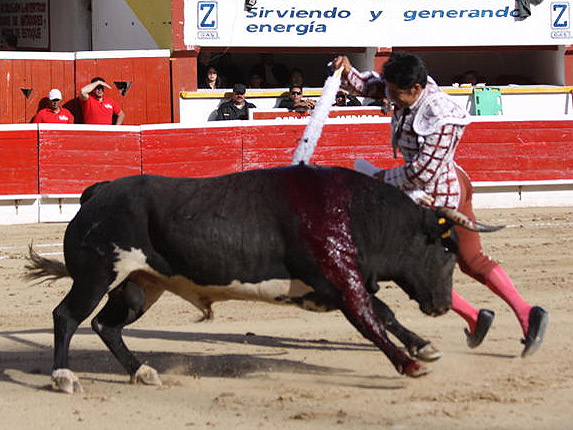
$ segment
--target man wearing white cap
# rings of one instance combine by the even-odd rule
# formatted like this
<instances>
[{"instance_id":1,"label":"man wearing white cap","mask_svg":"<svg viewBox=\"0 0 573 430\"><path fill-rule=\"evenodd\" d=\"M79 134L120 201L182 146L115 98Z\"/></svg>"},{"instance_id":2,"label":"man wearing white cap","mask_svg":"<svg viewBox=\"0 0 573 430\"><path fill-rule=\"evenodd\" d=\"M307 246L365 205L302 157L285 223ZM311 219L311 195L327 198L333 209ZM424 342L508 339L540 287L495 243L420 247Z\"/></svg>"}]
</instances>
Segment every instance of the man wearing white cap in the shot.
<instances>
[{"instance_id":1,"label":"man wearing white cap","mask_svg":"<svg viewBox=\"0 0 573 430\"><path fill-rule=\"evenodd\" d=\"M62 95L59 89L53 89L49 92L48 96L50 104L48 108L41 109L35 116L33 120L34 123L61 123L74 124L74 117L69 110L60 106Z\"/></svg>"}]
</instances>

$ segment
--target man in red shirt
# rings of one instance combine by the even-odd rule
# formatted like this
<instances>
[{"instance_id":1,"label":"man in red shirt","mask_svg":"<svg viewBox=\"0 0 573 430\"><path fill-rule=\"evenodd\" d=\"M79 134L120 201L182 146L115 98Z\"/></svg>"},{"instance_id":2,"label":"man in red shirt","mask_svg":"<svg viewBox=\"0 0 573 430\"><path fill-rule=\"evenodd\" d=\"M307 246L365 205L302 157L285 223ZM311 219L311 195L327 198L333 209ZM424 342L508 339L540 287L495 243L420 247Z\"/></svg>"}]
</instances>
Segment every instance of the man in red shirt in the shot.
<instances>
[{"instance_id":1,"label":"man in red shirt","mask_svg":"<svg viewBox=\"0 0 573 430\"><path fill-rule=\"evenodd\" d=\"M105 88L111 88L102 77L94 77L90 83L81 88L80 93L80 98L83 114L83 119L85 124L95 124L114 125L113 119L115 114L115 125L122 125L125 115L120 106L112 99L105 96L104 93Z\"/></svg>"},{"instance_id":2,"label":"man in red shirt","mask_svg":"<svg viewBox=\"0 0 573 430\"><path fill-rule=\"evenodd\" d=\"M50 102L50 107L42 109L34 116L33 121L35 123L59 123L74 124L74 117L69 110L60 106L62 95L58 89L52 89L49 93L48 97Z\"/></svg>"}]
</instances>

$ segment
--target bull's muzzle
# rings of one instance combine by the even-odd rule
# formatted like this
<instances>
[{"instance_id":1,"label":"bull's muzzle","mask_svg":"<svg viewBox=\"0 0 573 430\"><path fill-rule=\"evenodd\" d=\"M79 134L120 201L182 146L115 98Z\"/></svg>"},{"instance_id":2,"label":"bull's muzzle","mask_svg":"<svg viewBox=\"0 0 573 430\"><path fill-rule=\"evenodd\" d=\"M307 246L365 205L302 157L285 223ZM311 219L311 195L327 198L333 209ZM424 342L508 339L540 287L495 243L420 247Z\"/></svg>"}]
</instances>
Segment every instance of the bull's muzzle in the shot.
<instances>
[{"instance_id":1,"label":"bull's muzzle","mask_svg":"<svg viewBox=\"0 0 573 430\"><path fill-rule=\"evenodd\" d=\"M442 315L446 313L450 310L450 306L448 305L436 306L431 303L423 303L425 304L420 304L420 310L425 314L430 316L435 317Z\"/></svg>"}]
</instances>

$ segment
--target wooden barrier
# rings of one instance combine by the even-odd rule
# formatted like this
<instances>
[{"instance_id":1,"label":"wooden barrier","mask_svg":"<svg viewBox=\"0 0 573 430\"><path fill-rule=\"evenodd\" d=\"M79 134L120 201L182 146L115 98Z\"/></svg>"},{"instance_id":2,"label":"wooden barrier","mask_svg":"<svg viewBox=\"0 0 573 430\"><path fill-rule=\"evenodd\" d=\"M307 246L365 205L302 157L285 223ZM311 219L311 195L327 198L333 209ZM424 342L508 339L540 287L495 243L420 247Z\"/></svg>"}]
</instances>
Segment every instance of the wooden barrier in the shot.
<instances>
[{"instance_id":1,"label":"wooden barrier","mask_svg":"<svg viewBox=\"0 0 573 430\"><path fill-rule=\"evenodd\" d=\"M17 126L13 125L11 126L0 126L0 195L10 195L37 194L39 187L38 182L39 178L38 165L38 133L36 125L23 125Z\"/></svg>"},{"instance_id":2,"label":"wooden barrier","mask_svg":"<svg viewBox=\"0 0 573 430\"><path fill-rule=\"evenodd\" d=\"M142 173L183 177L188 176L201 177L218 175L242 171L242 144L244 127L209 126L192 128L174 125L161 127L141 127L142 167Z\"/></svg>"},{"instance_id":3,"label":"wooden barrier","mask_svg":"<svg viewBox=\"0 0 573 430\"><path fill-rule=\"evenodd\" d=\"M4 77L0 88L0 123L12 123L16 124L29 123L40 108L47 107L48 92L53 88L57 88L61 90L63 96L62 105L75 111L74 102L75 97L74 82L74 53L39 53L5 52L2 55L8 58L0 58L0 76Z\"/></svg>"},{"instance_id":4,"label":"wooden barrier","mask_svg":"<svg viewBox=\"0 0 573 430\"><path fill-rule=\"evenodd\" d=\"M288 123L278 120L259 121L228 121L189 127L173 124L123 127L43 124L0 127L0 223L13 222L20 217L22 202L27 202L27 223L39 211L39 220L67 221L75 211L80 193L88 186L96 182L142 173L184 177L214 176L246 170L289 165L305 126L304 122ZM490 119L470 124L458 149L456 160L468 173L475 183L477 192L492 193L503 189L503 197L494 204L521 204L523 191L529 190L534 197L528 205L540 201L562 205L573 203L573 120L539 121L494 121ZM312 160L314 164L352 167L356 158L363 158L385 169L401 165L401 157L394 159L390 145L390 126L388 117L359 123L334 118L326 124ZM547 189L560 193L560 200L550 200ZM65 205L75 205L72 210L65 210Z\"/></svg>"},{"instance_id":5,"label":"wooden barrier","mask_svg":"<svg viewBox=\"0 0 573 430\"><path fill-rule=\"evenodd\" d=\"M294 151L306 124L288 124L277 121L263 121L245 122L236 121L193 127L174 125L127 126L123 127L49 124L14 126L0 126L0 194L30 194L78 193L93 182L112 179L120 176L144 173L177 176L211 176L258 168L265 168L290 164ZM457 151L457 161L475 181L529 181L573 179L573 121L558 120L554 121L477 121L469 125ZM390 127L387 119L363 123L351 123L340 120L326 124L312 160L314 164L351 167L357 158L364 158L383 168L391 168L402 163L400 156L394 160L390 144Z\"/></svg>"},{"instance_id":6,"label":"wooden barrier","mask_svg":"<svg viewBox=\"0 0 573 430\"><path fill-rule=\"evenodd\" d=\"M141 163L140 132L139 127L121 127L88 125L66 126L47 124L40 124L38 141L39 187L39 194L62 194L81 193L86 187L98 182L141 173Z\"/></svg>"},{"instance_id":7,"label":"wooden barrier","mask_svg":"<svg viewBox=\"0 0 573 430\"><path fill-rule=\"evenodd\" d=\"M474 122L469 125L459 146L456 159L459 164L466 169L473 181L507 181L526 180L530 181L566 179L573 179L573 121L523 121Z\"/></svg>"},{"instance_id":8,"label":"wooden barrier","mask_svg":"<svg viewBox=\"0 0 573 430\"><path fill-rule=\"evenodd\" d=\"M81 88L97 76L103 77L112 88L106 90L106 94L120 104L126 115L124 124L170 123L172 119L170 64L170 50L146 50L144 51L91 51L71 53L64 53L9 51L0 51L0 76L3 76L3 82L0 86L0 124L14 124L29 123L40 108L47 107L47 96L50 89L57 88L61 90L63 96L62 105L73 113L77 123L82 123L81 109L77 97Z\"/></svg>"}]
</instances>

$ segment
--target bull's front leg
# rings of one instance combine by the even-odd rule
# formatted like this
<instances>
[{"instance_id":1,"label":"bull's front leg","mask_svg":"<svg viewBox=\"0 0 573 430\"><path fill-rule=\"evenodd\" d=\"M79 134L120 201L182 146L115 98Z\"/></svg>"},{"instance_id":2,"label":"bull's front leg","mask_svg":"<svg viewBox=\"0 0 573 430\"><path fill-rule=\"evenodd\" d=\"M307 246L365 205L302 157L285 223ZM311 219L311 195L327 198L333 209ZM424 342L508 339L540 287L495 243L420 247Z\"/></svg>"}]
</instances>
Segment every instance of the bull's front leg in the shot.
<instances>
[{"instance_id":1,"label":"bull's front leg","mask_svg":"<svg viewBox=\"0 0 573 430\"><path fill-rule=\"evenodd\" d=\"M385 329L399 339L407 349L410 355L424 361L434 361L440 358L442 354L431 342L424 339L415 333L409 330L398 321L390 308L383 302L373 295L371 295L375 312L382 319Z\"/></svg>"},{"instance_id":2,"label":"bull's front leg","mask_svg":"<svg viewBox=\"0 0 573 430\"><path fill-rule=\"evenodd\" d=\"M399 373L412 377L418 377L428 373L428 369L419 362L412 359L393 343L389 340L385 331L381 320L375 312L371 297L363 285L347 285L342 288L339 307L349 321L355 326L362 335L374 343L389 359Z\"/></svg>"},{"instance_id":3,"label":"bull's front leg","mask_svg":"<svg viewBox=\"0 0 573 430\"><path fill-rule=\"evenodd\" d=\"M379 347L390 360L399 373L414 377L420 376L428 372L422 364L412 359L388 339L381 319L375 312L371 296L366 288L364 279L357 263L357 246L353 239L349 210L352 206L353 191L344 185L326 186L321 182L315 187L309 187L308 182L316 179L310 169L304 183L296 183L290 187L293 206L299 217L301 237L308 246L316 262L319 275L315 279L306 272L307 284L314 286L318 294L331 298L352 324L358 329L360 333Z\"/></svg>"}]
</instances>

